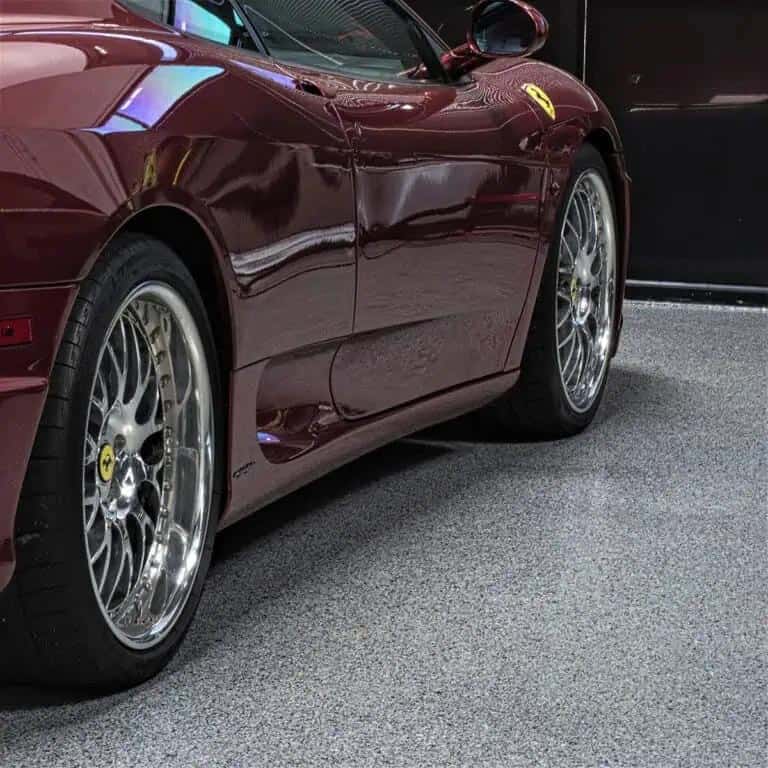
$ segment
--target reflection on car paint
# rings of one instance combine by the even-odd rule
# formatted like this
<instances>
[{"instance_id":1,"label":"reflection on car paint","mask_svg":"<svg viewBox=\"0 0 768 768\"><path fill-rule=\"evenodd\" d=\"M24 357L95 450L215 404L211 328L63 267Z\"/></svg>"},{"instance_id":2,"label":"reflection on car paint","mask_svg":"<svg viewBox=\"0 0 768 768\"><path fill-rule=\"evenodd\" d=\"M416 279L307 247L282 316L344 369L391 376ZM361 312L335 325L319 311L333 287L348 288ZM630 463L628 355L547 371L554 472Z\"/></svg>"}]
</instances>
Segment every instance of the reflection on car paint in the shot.
<instances>
[{"instance_id":1,"label":"reflection on car paint","mask_svg":"<svg viewBox=\"0 0 768 768\"><path fill-rule=\"evenodd\" d=\"M355 225L351 224L302 232L250 252L239 254L233 254L231 258L233 269L238 276L251 276L277 266L292 258L306 256L321 250L354 245L356 240Z\"/></svg>"},{"instance_id":2,"label":"reflection on car paint","mask_svg":"<svg viewBox=\"0 0 768 768\"><path fill-rule=\"evenodd\" d=\"M145 130L156 126L179 101L204 82L224 73L222 67L174 65L155 67L133 91L114 114L100 127L92 130L97 133L104 134L115 132Z\"/></svg>"},{"instance_id":3,"label":"reflection on car paint","mask_svg":"<svg viewBox=\"0 0 768 768\"><path fill-rule=\"evenodd\" d=\"M77 37L95 37L103 39L111 39L135 42L159 49L161 53L161 60L165 62L175 61L178 57L178 52L176 48L166 43L150 38L106 31L89 31L77 29ZM72 31L64 30L36 30L32 32L20 32L14 33L14 38L21 38L25 36L43 37L70 36Z\"/></svg>"}]
</instances>

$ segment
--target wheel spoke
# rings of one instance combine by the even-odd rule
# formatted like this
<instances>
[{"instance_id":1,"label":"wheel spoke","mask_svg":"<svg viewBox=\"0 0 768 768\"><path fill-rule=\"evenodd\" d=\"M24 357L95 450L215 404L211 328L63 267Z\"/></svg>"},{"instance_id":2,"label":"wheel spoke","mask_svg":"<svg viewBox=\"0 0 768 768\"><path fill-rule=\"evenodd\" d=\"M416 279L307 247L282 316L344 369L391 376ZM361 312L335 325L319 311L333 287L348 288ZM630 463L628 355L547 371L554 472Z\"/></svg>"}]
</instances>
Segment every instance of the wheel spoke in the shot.
<instances>
[{"instance_id":1,"label":"wheel spoke","mask_svg":"<svg viewBox=\"0 0 768 768\"><path fill-rule=\"evenodd\" d=\"M570 331L566 337L563 341L558 344L558 349L563 349L567 344L571 342L576 332L576 328L572 327Z\"/></svg>"},{"instance_id":2,"label":"wheel spoke","mask_svg":"<svg viewBox=\"0 0 768 768\"><path fill-rule=\"evenodd\" d=\"M115 401L124 401L125 397L127 381L127 362L125 320L121 317L119 320L110 340L105 347L115 375L116 387ZM118 358L117 353L114 347L114 338L116 333L121 343L122 363Z\"/></svg>"},{"instance_id":3,"label":"wheel spoke","mask_svg":"<svg viewBox=\"0 0 768 768\"><path fill-rule=\"evenodd\" d=\"M579 243L581 242L581 235L579 231L575 228L569 217L566 218L566 223L570 228ZM569 250L570 252L570 247Z\"/></svg>"},{"instance_id":4,"label":"wheel spoke","mask_svg":"<svg viewBox=\"0 0 768 768\"><path fill-rule=\"evenodd\" d=\"M577 347L576 335L572 336L572 342L570 351L565 363L561 369L564 373L568 370L573 357Z\"/></svg>"},{"instance_id":5,"label":"wheel spoke","mask_svg":"<svg viewBox=\"0 0 768 768\"><path fill-rule=\"evenodd\" d=\"M581 202L582 210L585 221L586 229L584 244L588 251L592 250L597 244L598 236L597 212L588 191L583 188L578 195Z\"/></svg>"},{"instance_id":6,"label":"wheel spoke","mask_svg":"<svg viewBox=\"0 0 768 768\"><path fill-rule=\"evenodd\" d=\"M582 188L576 191L574 199L576 209L578 212L579 220L581 224L581 231L582 235L580 245L581 249L587 249L592 239L592 222L591 205L584 189Z\"/></svg>"},{"instance_id":7,"label":"wheel spoke","mask_svg":"<svg viewBox=\"0 0 768 768\"><path fill-rule=\"evenodd\" d=\"M111 404L109 400L109 395L106 383L101 368L97 373L92 400L92 404L95 405L100 417L100 423L104 423Z\"/></svg>"},{"instance_id":8,"label":"wheel spoke","mask_svg":"<svg viewBox=\"0 0 768 768\"><path fill-rule=\"evenodd\" d=\"M589 237L589 231L588 216L583 208L582 190L577 189L574 195L573 202L573 209L576 215L576 218L579 223L579 245L581 249L587 244Z\"/></svg>"},{"instance_id":9,"label":"wheel spoke","mask_svg":"<svg viewBox=\"0 0 768 768\"><path fill-rule=\"evenodd\" d=\"M575 267L576 263L576 257L572 248L568 240L567 234L564 232L561 239L561 245L565 247L569 258L570 259L568 268L571 273ZM562 256L563 255L562 246L559 254ZM573 229L572 224L571 227Z\"/></svg>"},{"instance_id":10,"label":"wheel spoke","mask_svg":"<svg viewBox=\"0 0 768 768\"><path fill-rule=\"evenodd\" d=\"M92 565L96 563L104 552L107 551L107 561L105 564L105 573L108 565L109 551L111 548L111 533L110 528L105 519L104 526L104 533L101 544L100 544L95 553L91 554L90 561Z\"/></svg>"},{"instance_id":11,"label":"wheel spoke","mask_svg":"<svg viewBox=\"0 0 768 768\"><path fill-rule=\"evenodd\" d=\"M581 326L580 333L582 337L582 341L584 346L584 358L581 373L577 382L580 385L585 377L590 371L594 357L594 341L589 331L585 326Z\"/></svg>"},{"instance_id":12,"label":"wheel spoke","mask_svg":"<svg viewBox=\"0 0 768 768\"><path fill-rule=\"evenodd\" d=\"M112 541L112 530L110 525L105 521L105 533L104 540L106 552L105 557L104 566L98 588L99 595L103 592L107 576L111 565L112 551L111 539ZM93 559L92 564L95 562L96 558Z\"/></svg>"},{"instance_id":13,"label":"wheel spoke","mask_svg":"<svg viewBox=\"0 0 768 768\"><path fill-rule=\"evenodd\" d=\"M131 338L130 345L130 352L131 360L135 369L135 386L132 400L136 403L140 402L146 390L145 385L149 377L149 373L151 366L149 362L147 366L147 374L146 379L142 373L142 355L140 347L139 333L134 322L128 322L127 325L130 329L130 334Z\"/></svg>"},{"instance_id":14,"label":"wheel spoke","mask_svg":"<svg viewBox=\"0 0 768 768\"><path fill-rule=\"evenodd\" d=\"M101 504L100 494L96 491L92 495L84 499L84 507L87 513L85 529L87 534L91 530L98 514ZM90 508L91 512L87 512Z\"/></svg>"},{"instance_id":15,"label":"wheel spoke","mask_svg":"<svg viewBox=\"0 0 768 768\"><path fill-rule=\"evenodd\" d=\"M86 450L84 459L86 465L95 464L98 457L98 446L95 439L88 433L86 436Z\"/></svg>"},{"instance_id":16,"label":"wheel spoke","mask_svg":"<svg viewBox=\"0 0 768 768\"><path fill-rule=\"evenodd\" d=\"M566 378L566 386L569 386L573 380L574 374L581 371L583 363L584 350L581 335L577 333L575 336L574 346L576 349L576 353L573 366L571 371ZM577 377L577 383L579 378Z\"/></svg>"},{"instance_id":17,"label":"wheel spoke","mask_svg":"<svg viewBox=\"0 0 768 768\"><path fill-rule=\"evenodd\" d=\"M114 595L123 573L126 555L125 546L122 534L118 528L118 538L121 545L119 563L117 572L112 583L111 589L108 593L108 596L104 602L105 607L109 610Z\"/></svg>"},{"instance_id":18,"label":"wheel spoke","mask_svg":"<svg viewBox=\"0 0 768 768\"><path fill-rule=\"evenodd\" d=\"M141 542L140 556L135 559L140 573L145 561L147 549L147 526L145 526L144 522L137 517L138 527L140 535L140 544ZM147 517L145 513L143 517Z\"/></svg>"}]
</instances>

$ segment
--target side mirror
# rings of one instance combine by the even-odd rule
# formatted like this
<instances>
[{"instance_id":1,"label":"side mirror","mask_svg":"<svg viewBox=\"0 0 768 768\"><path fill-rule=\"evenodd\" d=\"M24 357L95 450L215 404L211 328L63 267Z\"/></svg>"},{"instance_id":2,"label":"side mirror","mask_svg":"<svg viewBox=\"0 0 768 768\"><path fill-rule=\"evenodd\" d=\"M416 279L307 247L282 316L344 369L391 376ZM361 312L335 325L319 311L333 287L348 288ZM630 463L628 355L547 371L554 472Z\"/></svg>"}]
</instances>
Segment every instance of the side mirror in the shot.
<instances>
[{"instance_id":1,"label":"side mirror","mask_svg":"<svg viewBox=\"0 0 768 768\"><path fill-rule=\"evenodd\" d=\"M472 22L468 38L469 49L475 54L485 57L524 57L534 53L543 47L548 38L549 24L541 12L522 0L483 0L473 9Z\"/></svg>"}]
</instances>

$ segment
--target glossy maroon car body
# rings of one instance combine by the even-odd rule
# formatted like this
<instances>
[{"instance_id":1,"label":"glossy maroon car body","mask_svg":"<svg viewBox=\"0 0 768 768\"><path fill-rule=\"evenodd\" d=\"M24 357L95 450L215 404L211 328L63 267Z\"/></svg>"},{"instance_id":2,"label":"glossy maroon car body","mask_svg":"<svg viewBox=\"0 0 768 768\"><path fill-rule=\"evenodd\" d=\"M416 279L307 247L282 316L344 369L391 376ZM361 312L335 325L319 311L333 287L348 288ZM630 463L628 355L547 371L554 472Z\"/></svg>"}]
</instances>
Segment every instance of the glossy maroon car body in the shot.
<instances>
[{"instance_id":1,"label":"glossy maroon car body","mask_svg":"<svg viewBox=\"0 0 768 768\"><path fill-rule=\"evenodd\" d=\"M232 523L265 503L373 447L495 399L515 382L557 209L575 151L589 139L604 153L613 174L623 240L621 278L623 288L628 230L628 185L614 123L599 100L574 78L545 64L524 60L488 60L458 83L370 83L289 67L268 58L194 39L147 21L109 0L3 0L0 19L0 321L31 318L32 342L0 346L0 589L12 577L14 513L58 344L79 284L112 237L125 228L161 236L188 262L206 300L229 380L229 500L220 525ZM526 82L545 88L558 112L554 122L522 92Z\"/></svg>"}]
</instances>

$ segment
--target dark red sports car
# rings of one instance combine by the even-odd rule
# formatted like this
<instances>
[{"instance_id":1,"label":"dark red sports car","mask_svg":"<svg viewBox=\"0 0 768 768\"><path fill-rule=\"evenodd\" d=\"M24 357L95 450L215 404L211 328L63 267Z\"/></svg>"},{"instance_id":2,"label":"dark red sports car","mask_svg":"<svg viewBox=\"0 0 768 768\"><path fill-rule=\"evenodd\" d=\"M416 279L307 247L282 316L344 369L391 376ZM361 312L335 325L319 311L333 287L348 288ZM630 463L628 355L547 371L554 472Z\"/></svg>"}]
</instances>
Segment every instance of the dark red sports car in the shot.
<instances>
[{"instance_id":1,"label":"dark red sports car","mask_svg":"<svg viewBox=\"0 0 768 768\"><path fill-rule=\"evenodd\" d=\"M156 673L178 645L192 620L207 572L215 531L355 456L418 429L489 403L500 425L518 433L555 438L575 434L594 419L620 333L629 223L628 183L615 126L599 99L572 76L525 58L547 38L546 20L523 1L485 0L477 5L466 45L452 50L399 0L5 0L0 7L0 443L0 657L11 679L107 688L129 685Z\"/></svg>"}]
</instances>

